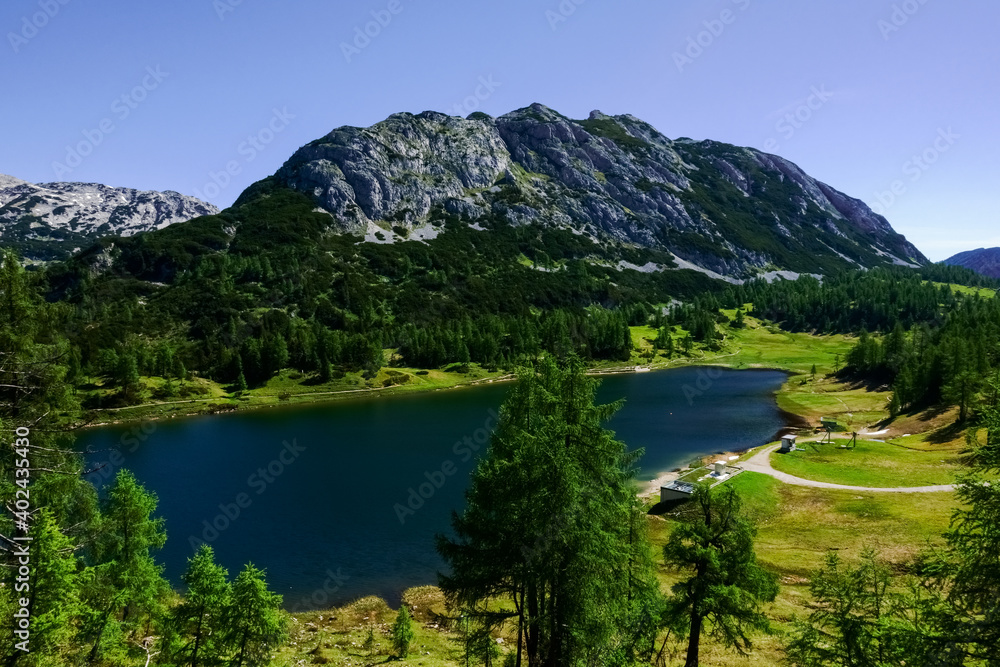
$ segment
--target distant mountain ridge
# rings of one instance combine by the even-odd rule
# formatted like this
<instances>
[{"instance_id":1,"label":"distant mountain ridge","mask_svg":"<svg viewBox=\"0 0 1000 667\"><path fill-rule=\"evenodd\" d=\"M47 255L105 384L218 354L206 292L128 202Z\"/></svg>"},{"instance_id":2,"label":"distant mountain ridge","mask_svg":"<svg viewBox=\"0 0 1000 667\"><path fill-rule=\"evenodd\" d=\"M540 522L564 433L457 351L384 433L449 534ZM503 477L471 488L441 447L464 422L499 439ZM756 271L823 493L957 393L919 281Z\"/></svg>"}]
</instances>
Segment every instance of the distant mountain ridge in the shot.
<instances>
[{"instance_id":1,"label":"distant mountain ridge","mask_svg":"<svg viewBox=\"0 0 1000 667\"><path fill-rule=\"evenodd\" d=\"M464 119L433 112L396 114L369 128L342 127L298 150L268 182L305 194L332 217L331 227L337 231L362 235L371 242L390 242L424 228L432 218L444 214L458 216L469 224L496 218L514 225L534 223L571 229L598 241L605 239L672 252L682 263L729 277L744 278L775 270L820 273L890 264L918 266L929 261L868 205L808 176L802 169L781 157L713 141L671 140L633 115L607 116L596 110L587 119L574 121L538 103L496 118L478 112ZM251 186L235 205L251 204L259 191Z\"/></svg>"},{"instance_id":2,"label":"distant mountain ridge","mask_svg":"<svg viewBox=\"0 0 1000 667\"><path fill-rule=\"evenodd\" d=\"M991 278L1000 279L1000 248L981 248L979 249L960 253L943 261L945 265L961 266L972 270Z\"/></svg>"},{"instance_id":3,"label":"distant mountain ridge","mask_svg":"<svg viewBox=\"0 0 1000 667\"><path fill-rule=\"evenodd\" d=\"M46 261L65 257L75 250L87 247L98 238L108 236L129 236L218 212L218 208L206 202L171 191L160 192L111 187L92 183L56 183L34 184L0 173L0 246L15 247L27 260Z\"/></svg>"}]
</instances>

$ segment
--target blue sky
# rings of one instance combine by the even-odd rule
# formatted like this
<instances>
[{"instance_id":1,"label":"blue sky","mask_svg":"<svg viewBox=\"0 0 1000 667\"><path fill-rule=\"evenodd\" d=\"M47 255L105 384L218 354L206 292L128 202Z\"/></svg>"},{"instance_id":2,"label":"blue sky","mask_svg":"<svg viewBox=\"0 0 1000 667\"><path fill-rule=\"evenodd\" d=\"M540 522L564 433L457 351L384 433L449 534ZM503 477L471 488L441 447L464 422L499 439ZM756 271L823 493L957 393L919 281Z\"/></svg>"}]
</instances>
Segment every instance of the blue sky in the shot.
<instances>
[{"instance_id":1,"label":"blue sky","mask_svg":"<svg viewBox=\"0 0 1000 667\"><path fill-rule=\"evenodd\" d=\"M1000 245L1000 126L997 122L1000 4L986 0L698 0L519 0L495 1L361 0L354 2L231 0L104 0L5 0L0 11L0 69L4 93L0 100L0 171L33 182L69 180L198 194L220 206L230 205L247 185L274 172L295 149L341 125L370 125L397 111L487 112L495 116L537 101L577 119L598 108L608 114L632 113L671 137L709 138L764 149L791 159L816 177L874 206L934 261L971 248Z\"/></svg>"}]
</instances>

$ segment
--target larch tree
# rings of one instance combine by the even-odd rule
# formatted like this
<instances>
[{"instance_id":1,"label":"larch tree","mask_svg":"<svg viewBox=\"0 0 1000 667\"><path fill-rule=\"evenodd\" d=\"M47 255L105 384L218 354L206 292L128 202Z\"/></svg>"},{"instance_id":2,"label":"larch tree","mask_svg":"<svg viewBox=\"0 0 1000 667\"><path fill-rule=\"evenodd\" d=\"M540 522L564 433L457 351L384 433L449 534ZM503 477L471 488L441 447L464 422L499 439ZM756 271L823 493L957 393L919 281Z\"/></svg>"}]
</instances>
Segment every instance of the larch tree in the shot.
<instances>
[{"instance_id":1,"label":"larch tree","mask_svg":"<svg viewBox=\"0 0 1000 667\"><path fill-rule=\"evenodd\" d=\"M741 501L734 488L726 484L717 494L704 486L697 487L690 502L689 511L672 531L664 550L665 564L687 576L673 585L667 615L677 633L688 638L685 667L698 667L701 636L706 632L726 646L746 654L752 647L752 634L769 630L768 620L763 610L764 604L774 600L778 591L777 576L758 564L754 550L755 528L741 513Z\"/></svg>"},{"instance_id":2,"label":"larch tree","mask_svg":"<svg viewBox=\"0 0 1000 667\"><path fill-rule=\"evenodd\" d=\"M7 664L56 664L64 659L79 610L75 546L81 543L93 517L95 498L92 487L81 479L81 458L63 442L65 428L61 415L73 413L77 405L64 380L70 358L69 347L61 333L59 308L44 301L13 251L0 251L0 431L7 433L0 448L0 507L0 575L0 608L5 619L0 630L0 654ZM32 655L13 651L12 630L13 610L26 598L32 613ZM18 591L14 577L19 575L18 539L31 538L32 569L30 591ZM15 510L26 502L32 510Z\"/></svg>"},{"instance_id":3,"label":"larch tree","mask_svg":"<svg viewBox=\"0 0 1000 667\"><path fill-rule=\"evenodd\" d=\"M412 620L407 605L403 602L398 613L392 629L392 637L394 649L400 659L404 659L408 657L411 645L414 638L414 633Z\"/></svg>"},{"instance_id":4,"label":"larch tree","mask_svg":"<svg viewBox=\"0 0 1000 667\"><path fill-rule=\"evenodd\" d=\"M230 664L236 667L256 667L269 664L271 652L281 646L287 640L287 617L281 609L282 597L268 590L264 572L248 563L232 584L232 594L223 620L223 639L231 652Z\"/></svg>"},{"instance_id":5,"label":"larch tree","mask_svg":"<svg viewBox=\"0 0 1000 667\"><path fill-rule=\"evenodd\" d=\"M153 518L157 503L156 495L145 490L128 470L120 470L103 503L98 533L93 552L95 563L89 588L89 599L93 612L90 630L92 645L89 661L94 662L100 654L109 624L117 625L113 636L125 637L144 627L143 623L158 615L169 586L162 575L163 568L154 561L153 552L162 548L166 540L163 518Z\"/></svg>"},{"instance_id":6,"label":"larch tree","mask_svg":"<svg viewBox=\"0 0 1000 667\"><path fill-rule=\"evenodd\" d=\"M473 474L465 511L453 519L456 538L439 537L438 548L453 572L440 580L449 598L484 631L511 621L516 624L516 664L567 665L584 661L596 664L626 664L651 654L662 602L654 575L642 513L631 485L638 452L631 452L603 426L621 404L598 405L595 401L596 381L585 376L583 363L572 357L561 367L550 359L542 360L536 369L523 369L501 409L500 419L488 451ZM511 601L514 611L498 611L488 603L499 598Z\"/></svg>"},{"instance_id":7,"label":"larch tree","mask_svg":"<svg viewBox=\"0 0 1000 667\"><path fill-rule=\"evenodd\" d=\"M786 651L789 662L800 667L855 667L921 664L917 656L921 643L919 630L913 622L916 599L906 587L893 588L894 575L888 563L881 560L874 551L867 550L856 565L845 565L836 553L828 554L823 567L812 575L809 586L813 598L809 603L810 613L806 619L797 621Z\"/></svg>"},{"instance_id":8,"label":"larch tree","mask_svg":"<svg viewBox=\"0 0 1000 667\"><path fill-rule=\"evenodd\" d=\"M173 628L181 638L182 645L175 650L175 655L187 665L193 667L216 664L225 652L221 640L225 613L231 602L232 588L227 580L228 574L227 570L215 562L214 553L210 546L203 544L188 562L188 566L182 578L188 589L183 601L172 610Z\"/></svg>"}]
</instances>

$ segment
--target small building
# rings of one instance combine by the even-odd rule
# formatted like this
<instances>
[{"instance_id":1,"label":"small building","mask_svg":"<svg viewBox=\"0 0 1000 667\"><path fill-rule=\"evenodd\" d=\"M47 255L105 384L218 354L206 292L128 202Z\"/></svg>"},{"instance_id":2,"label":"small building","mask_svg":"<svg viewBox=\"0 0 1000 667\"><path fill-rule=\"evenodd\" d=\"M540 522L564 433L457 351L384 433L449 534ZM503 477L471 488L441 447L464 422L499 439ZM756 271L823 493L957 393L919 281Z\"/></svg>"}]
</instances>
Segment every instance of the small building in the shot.
<instances>
[{"instance_id":1,"label":"small building","mask_svg":"<svg viewBox=\"0 0 1000 667\"><path fill-rule=\"evenodd\" d=\"M792 434L785 434L781 439L781 446L779 451L783 453L787 453L796 450L796 435Z\"/></svg>"},{"instance_id":2,"label":"small building","mask_svg":"<svg viewBox=\"0 0 1000 667\"><path fill-rule=\"evenodd\" d=\"M675 480L664 486L661 486L661 503L672 500L685 499L694 493L695 488L694 484Z\"/></svg>"}]
</instances>

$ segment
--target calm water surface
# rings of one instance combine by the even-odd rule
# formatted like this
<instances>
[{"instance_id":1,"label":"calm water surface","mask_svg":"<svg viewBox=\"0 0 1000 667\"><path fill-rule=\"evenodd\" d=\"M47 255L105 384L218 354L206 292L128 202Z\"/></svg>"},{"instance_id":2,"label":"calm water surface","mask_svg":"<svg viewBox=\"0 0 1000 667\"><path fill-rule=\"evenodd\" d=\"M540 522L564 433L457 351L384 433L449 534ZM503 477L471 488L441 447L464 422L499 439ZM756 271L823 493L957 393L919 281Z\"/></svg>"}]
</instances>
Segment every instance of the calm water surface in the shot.
<instances>
[{"instance_id":1,"label":"calm water surface","mask_svg":"<svg viewBox=\"0 0 1000 667\"><path fill-rule=\"evenodd\" d=\"M434 583L442 564L434 549L434 535L448 530L451 511L460 510L479 442L484 442L509 384L414 395L341 401L327 405L185 419L145 425L149 433L138 439L124 427L93 430L80 437L91 464L119 460L159 497L158 513L165 518L169 542L158 556L175 586L198 540L208 540L233 577L247 560L267 570L270 587L284 595L287 609L322 608L371 593L395 602L406 587ZM605 377L598 396L604 402L625 398L626 404L609 425L630 448L645 448L640 478L647 481L700 455L752 447L770 440L787 422L775 404L774 393L787 378L782 372L684 368L675 370ZM416 512L401 513L412 492L433 493ZM102 471L110 477L116 466L111 464Z\"/></svg>"}]
</instances>

